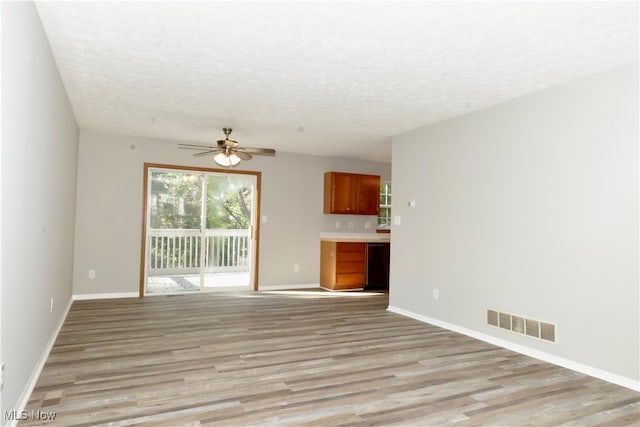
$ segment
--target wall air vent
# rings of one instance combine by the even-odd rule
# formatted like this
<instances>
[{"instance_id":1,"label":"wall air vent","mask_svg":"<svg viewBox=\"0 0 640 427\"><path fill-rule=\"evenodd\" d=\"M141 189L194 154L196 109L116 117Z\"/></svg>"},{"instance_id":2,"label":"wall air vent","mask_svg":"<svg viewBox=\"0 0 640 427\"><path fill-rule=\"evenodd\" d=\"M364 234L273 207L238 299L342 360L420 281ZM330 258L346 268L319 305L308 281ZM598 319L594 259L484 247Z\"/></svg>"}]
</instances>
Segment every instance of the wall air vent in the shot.
<instances>
[{"instance_id":1,"label":"wall air vent","mask_svg":"<svg viewBox=\"0 0 640 427\"><path fill-rule=\"evenodd\" d=\"M512 332L547 341L556 342L556 325L552 323L526 318L522 316L507 313L495 310L487 309L487 324L498 328L510 330Z\"/></svg>"}]
</instances>

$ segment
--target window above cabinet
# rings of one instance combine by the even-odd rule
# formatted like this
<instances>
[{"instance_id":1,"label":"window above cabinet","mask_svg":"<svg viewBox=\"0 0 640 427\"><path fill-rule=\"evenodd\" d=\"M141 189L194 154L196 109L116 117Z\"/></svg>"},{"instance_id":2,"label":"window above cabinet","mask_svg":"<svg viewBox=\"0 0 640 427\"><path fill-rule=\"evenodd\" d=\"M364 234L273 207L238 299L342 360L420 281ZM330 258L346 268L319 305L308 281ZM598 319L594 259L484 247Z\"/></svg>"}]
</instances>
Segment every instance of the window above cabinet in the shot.
<instances>
[{"instance_id":1,"label":"window above cabinet","mask_svg":"<svg viewBox=\"0 0 640 427\"><path fill-rule=\"evenodd\" d=\"M391 224L391 195L392 197L391 182L383 182L380 186L379 202L378 227L383 229L390 228Z\"/></svg>"}]
</instances>

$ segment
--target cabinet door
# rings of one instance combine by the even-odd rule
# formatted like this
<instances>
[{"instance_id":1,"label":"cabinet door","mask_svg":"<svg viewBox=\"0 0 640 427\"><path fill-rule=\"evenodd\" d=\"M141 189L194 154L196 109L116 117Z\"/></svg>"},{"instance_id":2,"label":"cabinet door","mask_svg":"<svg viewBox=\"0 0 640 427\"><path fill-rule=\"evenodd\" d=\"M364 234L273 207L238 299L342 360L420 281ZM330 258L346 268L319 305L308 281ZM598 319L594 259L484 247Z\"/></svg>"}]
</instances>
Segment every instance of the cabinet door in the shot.
<instances>
[{"instance_id":1,"label":"cabinet door","mask_svg":"<svg viewBox=\"0 0 640 427\"><path fill-rule=\"evenodd\" d=\"M352 174L342 173L337 173L333 172L325 176L325 192L329 186L330 195L328 194L329 200L325 202L325 213L346 214L354 214L357 210L357 177ZM327 178L330 184L327 187Z\"/></svg>"},{"instance_id":2,"label":"cabinet door","mask_svg":"<svg viewBox=\"0 0 640 427\"><path fill-rule=\"evenodd\" d=\"M358 178L358 186L357 190L358 198L358 208L357 213L365 215L379 215L380 176L367 175L360 175Z\"/></svg>"}]
</instances>

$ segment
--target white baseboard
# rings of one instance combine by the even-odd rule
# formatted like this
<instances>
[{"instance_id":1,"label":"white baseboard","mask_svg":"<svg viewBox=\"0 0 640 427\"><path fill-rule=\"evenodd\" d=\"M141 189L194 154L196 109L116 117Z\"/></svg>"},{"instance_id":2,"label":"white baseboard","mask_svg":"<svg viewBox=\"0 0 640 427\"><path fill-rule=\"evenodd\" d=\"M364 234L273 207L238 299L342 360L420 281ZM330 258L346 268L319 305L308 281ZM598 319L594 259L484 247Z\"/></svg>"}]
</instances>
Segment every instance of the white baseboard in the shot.
<instances>
[{"instance_id":1,"label":"white baseboard","mask_svg":"<svg viewBox=\"0 0 640 427\"><path fill-rule=\"evenodd\" d=\"M530 357L531 357L600 379L636 391L640 391L640 382L623 376L567 359L534 349L489 335L422 315L390 305L387 310L413 319L459 333Z\"/></svg>"},{"instance_id":2,"label":"white baseboard","mask_svg":"<svg viewBox=\"0 0 640 427\"><path fill-rule=\"evenodd\" d=\"M75 302L75 300L88 300L101 299L124 298L135 298L139 297L139 292L126 292L124 293L107 293L85 294L74 294L72 298Z\"/></svg>"},{"instance_id":3,"label":"white baseboard","mask_svg":"<svg viewBox=\"0 0 640 427\"><path fill-rule=\"evenodd\" d=\"M321 286L316 283L309 283L307 284L299 284L277 285L259 285L259 291L285 290L296 289L309 289L318 288Z\"/></svg>"},{"instance_id":4,"label":"white baseboard","mask_svg":"<svg viewBox=\"0 0 640 427\"><path fill-rule=\"evenodd\" d=\"M32 393L49 356L51 350L66 319L74 299L72 296L69 300L63 314L60 319L56 327L50 337L34 369L31 374L26 386L20 396L17 402L18 402L15 413L20 414L25 408ZM11 426L15 426L18 420L14 420L7 425Z\"/></svg>"}]
</instances>

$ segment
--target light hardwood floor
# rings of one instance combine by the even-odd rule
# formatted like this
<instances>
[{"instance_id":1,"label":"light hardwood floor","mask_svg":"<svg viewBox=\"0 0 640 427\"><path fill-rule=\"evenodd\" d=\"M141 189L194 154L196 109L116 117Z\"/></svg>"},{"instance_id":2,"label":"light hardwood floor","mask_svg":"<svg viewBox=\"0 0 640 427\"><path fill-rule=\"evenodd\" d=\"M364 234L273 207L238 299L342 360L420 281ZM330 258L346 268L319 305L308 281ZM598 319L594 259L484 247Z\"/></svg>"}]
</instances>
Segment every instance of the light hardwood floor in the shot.
<instances>
[{"instance_id":1,"label":"light hardwood floor","mask_svg":"<svg viewBox=\"0 0 640 427\"><path fill-rule=\"evenodd\" d=\"M443 425L490 425L531 426L586 425L592 426L639 425L640 399L639 393L386 311L387 295L339 294L320 292L225 293L74 302L26 409L56 412L56 420L39 423L47 426L98 425L194 425L299 425L352 426L394 425L428 426ZM29 419L19 425L38 425L37 420Z\"/></svg>"}]
</instances>

